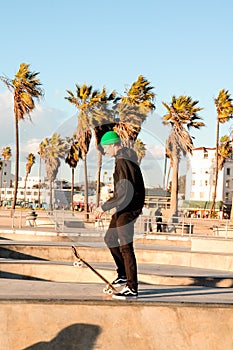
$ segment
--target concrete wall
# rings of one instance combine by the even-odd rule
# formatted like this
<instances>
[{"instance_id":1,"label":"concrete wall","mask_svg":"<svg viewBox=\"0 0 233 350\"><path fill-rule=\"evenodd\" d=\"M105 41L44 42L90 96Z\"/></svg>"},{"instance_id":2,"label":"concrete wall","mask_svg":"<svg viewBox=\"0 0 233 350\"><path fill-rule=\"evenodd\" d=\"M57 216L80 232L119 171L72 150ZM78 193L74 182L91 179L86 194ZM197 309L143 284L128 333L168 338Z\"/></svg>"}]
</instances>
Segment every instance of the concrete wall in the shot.
<instances>
[{"instance_id":1,"label":"concrete wall","mask_svg":"<svg viewBox=\"0 0 233 350\"><path fill-rule=\"evenodd\" d=\"M121 349L148 350L233 350L233 310L231 306L204 305L192 304L188 305L176 304L137 304L137 302L123 302L108 300L100 302L65 302L59 301L55 302L43 301L6 301L0 301L0 318L1 322L0 333L0 350L42 350L93 350L117 350Z\"/></svg>"},{"instance_id":2,"label":"concrete wall","mask_svg":"<svg viewBox=\"0 0 233 350\"><path fill-rule=\"evenodd\" d=\"M208 251L197 251L200 250L204 250L204 246L210 244L207 240L202 244L201 240L196 239L192 243L191 251L184 251L162 250L152 250L136 249L136 254L138 263L147 263L175 265L219 270L228 271L233 271L233 254L224 254L212 251L210 246ZM74 262L75 260L72 252L71 247L65 247L45 246L21 245L16 246L10 245L5 245L0 248L0 254L2 258L23 259L33 259L37 258L52 261ZM107 248L101 248L79 247L78 250L82 257L83 257L90 262L112 262L112 258ZM225 245L229 242L225 241Z\"/></svg>"}]
</instances>

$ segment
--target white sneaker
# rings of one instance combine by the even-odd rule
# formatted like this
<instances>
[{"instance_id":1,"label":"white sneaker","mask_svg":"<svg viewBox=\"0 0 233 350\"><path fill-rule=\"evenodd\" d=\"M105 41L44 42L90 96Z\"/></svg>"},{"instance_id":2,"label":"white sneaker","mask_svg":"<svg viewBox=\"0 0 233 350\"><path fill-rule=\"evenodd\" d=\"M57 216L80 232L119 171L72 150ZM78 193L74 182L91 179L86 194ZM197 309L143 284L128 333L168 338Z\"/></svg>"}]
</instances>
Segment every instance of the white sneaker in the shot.
<instances>
[{"instance_id":1,"label":"white sneaker","mask_svg":"<svg viewBox=\"0 0 233 350\"><path fill-rule=\"evenodd\" d=\"M127 282L127 280L126 276L117 276L113 282L112 283L113 286L118 287L125 286Z\"/></svg>"},{"instance_id":2,"label":"white sneaker","mask_svg":"<svg viewBox=\"0 0 233 350\"><path fill-rule=\"evenodd\" d=\"M112 298L116 299L125 300L129 299L133 299L137 298L138 294L137 290L131 289L126 285L121 291L121 292L114 294L113 294Z\"/></svg>"}]
</instances>

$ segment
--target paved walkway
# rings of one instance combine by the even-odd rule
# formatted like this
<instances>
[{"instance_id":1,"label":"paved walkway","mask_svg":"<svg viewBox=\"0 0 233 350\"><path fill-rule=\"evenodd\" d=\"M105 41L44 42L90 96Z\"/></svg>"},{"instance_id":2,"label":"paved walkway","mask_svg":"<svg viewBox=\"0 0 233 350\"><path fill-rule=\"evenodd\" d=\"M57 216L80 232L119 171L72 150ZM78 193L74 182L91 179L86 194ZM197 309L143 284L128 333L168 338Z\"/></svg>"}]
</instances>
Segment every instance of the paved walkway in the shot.
<instances>
[{"instance_id":1,"label":"paved walkway","mask_svg":"<svg viewBox=\"0 0 233 350\"><path fill-rule=\"evenodd\" d=\"M50 302L58 300L66 301L87 302L116 302L112 297L105 294L102 291L104 284L85 283L61 283L40 281L36 281L0 279L0 301L8 300L17 301L22 300L40 300L42 301L49 300ZM144 303L160 303L162 302L179 303L216 304L220 305L223 304L233 305L233 288L213 288L193 286L164 286L144 284L139 284L139 296L136 300L132 300L129 302Z\"/></svg>"}]
</instances>

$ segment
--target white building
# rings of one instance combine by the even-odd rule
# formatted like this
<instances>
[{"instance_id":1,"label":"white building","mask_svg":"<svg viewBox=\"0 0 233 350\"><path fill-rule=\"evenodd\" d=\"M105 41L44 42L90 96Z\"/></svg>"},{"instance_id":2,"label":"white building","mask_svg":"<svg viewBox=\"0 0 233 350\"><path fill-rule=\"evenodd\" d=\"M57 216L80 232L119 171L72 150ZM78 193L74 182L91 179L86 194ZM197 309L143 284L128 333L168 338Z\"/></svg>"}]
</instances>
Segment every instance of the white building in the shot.
<instances>
[{"instance_id":1,"label":"white building","mask_svg":"<svg viewBox=\"0 0 233 350\"><path fill-rule=\"evenodd\" d=\"M0 172L0 201L4 204L11 202L14 196L14 176L11 172L11 160L5 160L1 159L2 165ZM18 189L17 198L18 202L23 202L26 196L26 202L32 203L36 203L38 200L38 188L33 188L34 185L38 185L39 181L38 176L34 177L29 176L27 180L27 187L25 192L24 188L25 182L25 178L20 179L18 183ZM40 191L41 203L49 203L49 190L42 188ZM44 182L43 178L40 182Z\"/></svg>"},{"instance_id":2,"label":"white building","mask_svg":"<svg viewBox=\"0 0 233 350\"><path fill-rule=\"evenodd\" d=\"M189 155L187 163L186 182L186 186L185 201L201 201L207 203L212 202L215 184L215 162L216 148L210 148L200 147L194 149L192 155ZM216 202L223 202L223 204L229 207L231 205L233 188L233 160L230 159L225 162L223 169L218 173L218 181L216 195Z\"/></svg>"},{"instance_id":3,"label":"white building","mask_svg":"<svg viewBox=\"0 0 233 350\"><path fill-rule=\"evenodd\" d=\"M0 159L0 160L2 163L2 167L0 171L0 188L3 188L10 187L12 184L14 177L11 173L11 161L9 160Z\"/></svg>"}]
</instances>

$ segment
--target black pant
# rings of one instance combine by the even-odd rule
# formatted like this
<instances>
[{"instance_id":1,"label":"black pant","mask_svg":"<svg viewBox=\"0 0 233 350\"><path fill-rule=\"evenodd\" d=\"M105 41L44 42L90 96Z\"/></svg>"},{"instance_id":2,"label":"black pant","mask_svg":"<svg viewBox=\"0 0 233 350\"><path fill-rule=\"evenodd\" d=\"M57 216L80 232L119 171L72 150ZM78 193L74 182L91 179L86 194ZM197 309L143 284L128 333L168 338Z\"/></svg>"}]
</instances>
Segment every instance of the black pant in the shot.
<instances>
[{"instance_id":1,"label":"black pant","mask_svg":"<svg viewBox=\"0 0 233 350\"><path fill-rule=\"evenodd\" d=\"M138 284L137 277L137 267L136 258L134 252L133 244L134 226L135 221L138 216L141 212L127 212L125 213L117 213L112 216L109 227L107 231L104 239L106 244L110 250L117 267L117 272L119 276L126 276L127 280L127 285L137 291Z\"/></svg>"}]
</instances>

